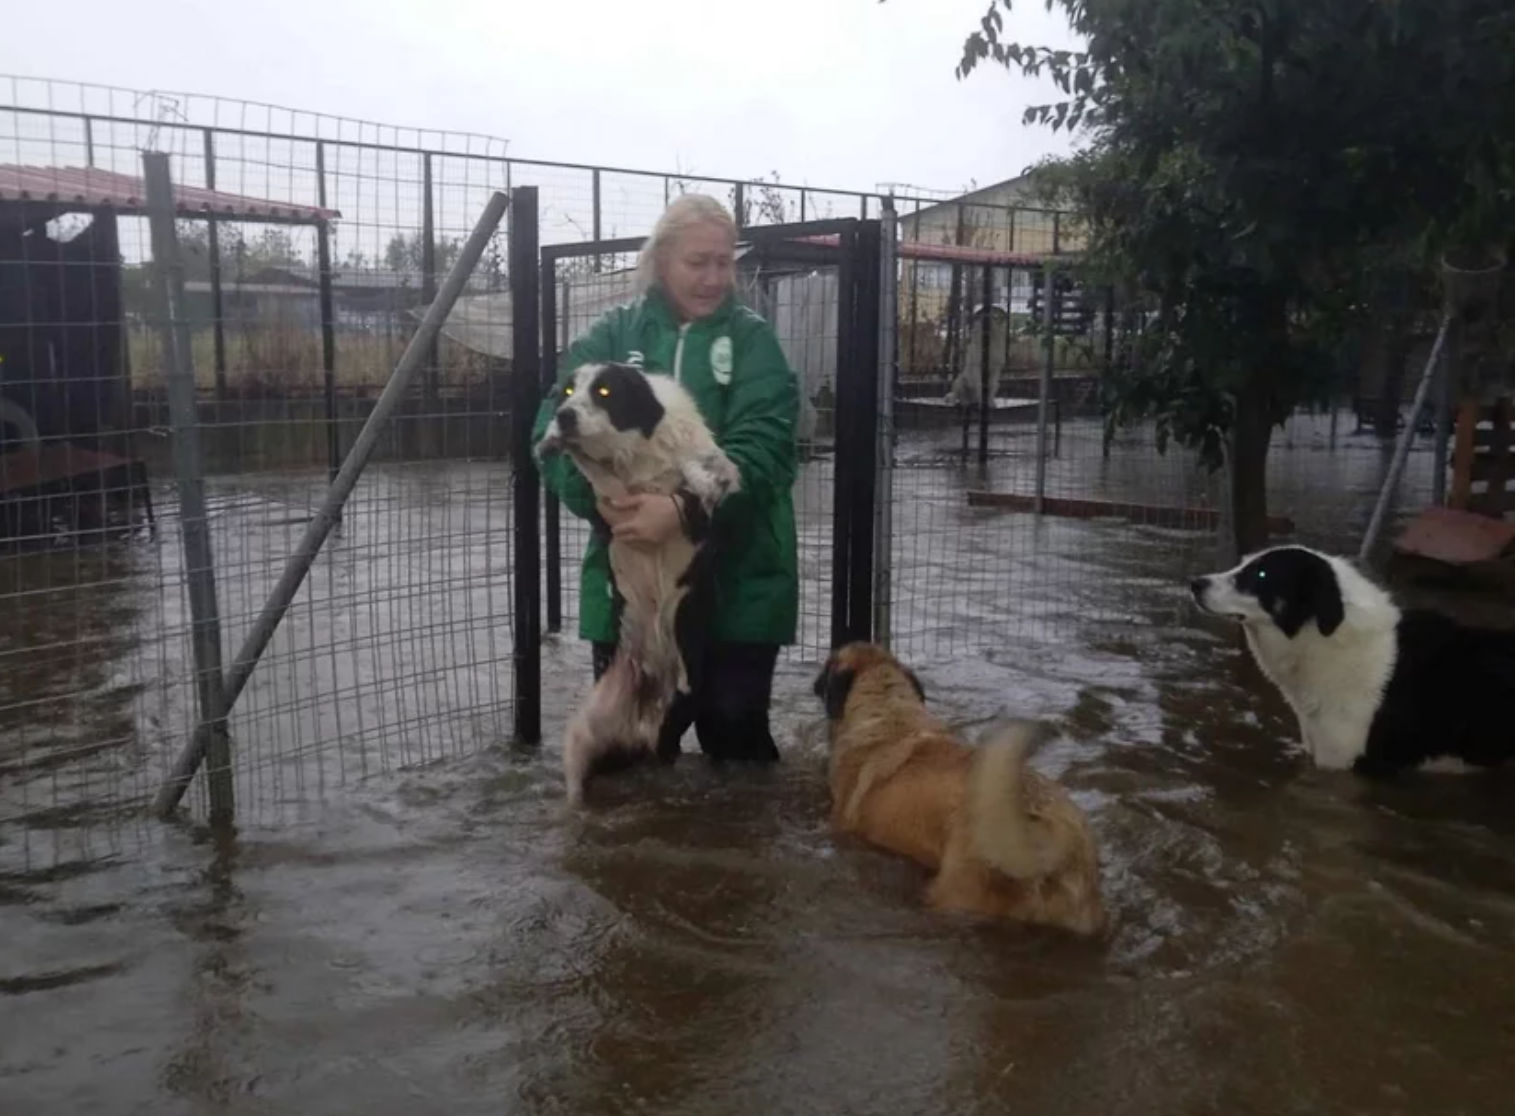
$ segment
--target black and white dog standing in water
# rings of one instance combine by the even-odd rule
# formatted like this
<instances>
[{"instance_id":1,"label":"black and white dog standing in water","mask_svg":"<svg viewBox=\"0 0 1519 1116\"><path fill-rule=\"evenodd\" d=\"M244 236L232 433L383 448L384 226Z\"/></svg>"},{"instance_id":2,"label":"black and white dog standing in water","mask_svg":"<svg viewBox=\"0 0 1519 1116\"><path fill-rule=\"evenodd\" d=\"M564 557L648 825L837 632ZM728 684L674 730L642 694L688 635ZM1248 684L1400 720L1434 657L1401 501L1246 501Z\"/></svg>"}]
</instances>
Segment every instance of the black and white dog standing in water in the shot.
<instances>
[{"instance_id":1,"label":"black and white dog standing in water","mask_svg":"<svg viewBox=\"0 0 1519 1116\"><path fill-rule=\"evenodd\" d=\"M621 606L619 640L614 659L567 727L563 758L568 798L579 803L588 777L608 762L660 752L674 758L668 743L660 741L660 729L678 694L689 693L710 578L710 520L719 501L739 487L739 471L713 439L689 393L670 376L650 376L627 364L598 364L579 367L564 390L564 400L534 452L540 458L558 452L568 453L600 499L615 499L631 494L663 494L677 501L682 531L655 548L612 538L609 548L612 577Z\"/></svg>"},{"instance_id":2,"label":"black and white dog standing in water","mask_svg":"<svg viewBox=\"0 0 1519 1116\"><path fill-rule=\"evenodd\" d=\"M1514 754L1514 658L1512 633L1468 627L1435 612L1400 609L1386 593L1345 560L1297 546L1283 546L1252 555L1234 569L1197 578L1191 584L1192 595L1203 611L1241 621L1254 659L1296 712L1304 744L1318 766L1382 776L1431 761L1450 760L1487 768L1511 761Z\"/></svg>"}]
</instances>

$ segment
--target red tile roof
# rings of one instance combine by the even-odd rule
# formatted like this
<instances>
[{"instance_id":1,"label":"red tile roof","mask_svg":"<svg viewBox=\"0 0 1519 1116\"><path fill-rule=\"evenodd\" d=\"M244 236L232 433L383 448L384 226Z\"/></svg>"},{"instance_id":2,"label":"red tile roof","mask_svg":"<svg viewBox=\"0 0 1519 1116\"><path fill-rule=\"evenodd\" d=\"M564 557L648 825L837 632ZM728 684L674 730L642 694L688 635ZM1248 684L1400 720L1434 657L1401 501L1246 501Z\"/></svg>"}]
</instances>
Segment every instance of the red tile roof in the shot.
<instances>
[{"instance_id":1,"label":"red tile roof","mask_svg":"<svg viewBox=\"0 0 1519 1116\"><path fill-rule=\"evenodd\" d=\"M85 207L102 207L142 213L146 206L145 189L141 178L93 168L0 165L0 201L52 202ZM185 216L214 216L240 220L286 222L315 222L340 217L338 210L258 199L199 187L175 184L174 191L177 212Z\"/></svg>"}]
</instances>

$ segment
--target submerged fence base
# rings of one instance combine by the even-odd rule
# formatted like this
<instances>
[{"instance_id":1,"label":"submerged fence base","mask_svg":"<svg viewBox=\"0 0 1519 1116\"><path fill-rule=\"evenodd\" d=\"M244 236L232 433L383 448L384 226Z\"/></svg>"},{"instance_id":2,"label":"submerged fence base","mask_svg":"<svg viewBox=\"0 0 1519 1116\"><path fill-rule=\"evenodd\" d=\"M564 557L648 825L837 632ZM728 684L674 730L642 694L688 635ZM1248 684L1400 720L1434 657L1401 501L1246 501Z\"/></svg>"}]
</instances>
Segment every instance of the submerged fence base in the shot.
<instances>
[{"instance_id":1,"label":"submerged fence base","mask_svg":"<svg viewBox=\"0 0 1519 1116\"><path fill-rule=\"evenodd\" d=\"M380 438L382 428L399 403L416 372L423 366L444 322L500 222L509 202L506 193L497 191L490 200L354 442L267 601L228 670L223 687L222 721L236 702L331 530ZM205 756L212 734L204 722L181 752L155 800L154 809L162 817L174 812Z\"/></svg>"},{"instance_id":2,"label":"submerged fence base","mask_svg":"<svg viewBox=\"0 0 1519 1116\"><path fill-rule=\"evenodd\" d=\"M966 493L969 506L1041 513L1059 517L1082 518L1119 518L1155 526L1179 529L1217 529L1222 515L1215 509L1142 504L1138 503L1040 496L1036 494L1021 494L973 490ZM1267 529L1271 534L1288 535L1295 531L1294 521L1287 516L1267 516Z\"/></svg>"}]
</instances>

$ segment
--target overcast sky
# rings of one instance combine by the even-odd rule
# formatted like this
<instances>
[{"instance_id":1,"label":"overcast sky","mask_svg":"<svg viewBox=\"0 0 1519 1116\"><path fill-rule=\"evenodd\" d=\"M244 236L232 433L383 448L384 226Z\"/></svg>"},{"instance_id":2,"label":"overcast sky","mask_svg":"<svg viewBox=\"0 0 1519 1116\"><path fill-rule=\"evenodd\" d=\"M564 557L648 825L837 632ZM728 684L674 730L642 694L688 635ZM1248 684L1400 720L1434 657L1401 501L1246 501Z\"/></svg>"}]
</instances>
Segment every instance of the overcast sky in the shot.
<instances>
[{"instance_id":1,"label":"overcast sky","mask_svg":"<svg viewBox=\"0 0 1519 1116\"><path fill-rule=\"evenodd\" d=\"M770 176L805 185L868 189L883 181L949 190L1011 177L1044 154L1068 149L1070 139L1020 124L1024 106L1053 99L1051 88L993 67L958 82L953 73L964 39L985 10L985 0L773 0L761 4L700 0L551 2L431 0L259 0L237 4L200 0L81 0L66 11L40 3L11 4L0 41L0 69L7 73L242 98L391 124L481 133L508 139L511 155L735 177ZM1046 13L1041 0L1022 0L1007 17L1014 35L1031 44L1076 46L1061 16Z\"/></svg>"}]
</instances>

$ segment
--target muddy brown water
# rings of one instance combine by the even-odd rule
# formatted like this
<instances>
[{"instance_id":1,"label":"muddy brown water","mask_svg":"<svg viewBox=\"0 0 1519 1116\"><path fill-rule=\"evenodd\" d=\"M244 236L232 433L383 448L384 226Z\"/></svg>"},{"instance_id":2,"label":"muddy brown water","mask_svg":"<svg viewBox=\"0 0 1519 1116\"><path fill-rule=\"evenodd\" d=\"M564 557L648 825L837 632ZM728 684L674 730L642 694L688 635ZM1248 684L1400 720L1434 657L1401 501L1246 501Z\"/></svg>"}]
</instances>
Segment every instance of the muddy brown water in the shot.
<instances>
[{"instance_id":1,"label":"muddy brown water","mask_svg":"<svg viewBox=\"0 0 1519 1116\"><path fill-rule=\"evenodd\" d=\"M1097 944L925 912L917 869L828 834L822 729L810 691L821 615L811 603L804 644L780 667L775 716L785 762L771 770L712 769L698 758L604 782L582 814L564 810L553 734L584 686L589 656L571 637L549 639L544 658L547 746L539 752L508 747L509 719L477 712L509 694L509 654L475 640L502 623L502 475L457 465L375 475L368 507L386 507L392 537L376 542L357 510L318 578L333 605L325 629L304 612L257 687L238 747L269 758L239 788L244 821L232 839L142 820L133 797L150 790L185 714L179 639L145 639L143 630L182 635L171 540L29 561L1 590L81 585L66 622L20 607L4 631L6 700L25 684L38 700L0 727L0 1113L1497 1113L1513 1108L1513 776L1417 778L1384 787L1310 769L1288 746L1293 726L1229 629L1193 614L1179 586L1211 561L1211 541L1175 532L1067 521L1024 531L939 498L978 481L952 462L909 446L899 483L897 628L938 712L970 732L1005 711L1048 716L1064 730L1034 761L1066 783L1094 819L1114 928ZM288 531L267 504L305 505L318 482L285 477L219 482L226 597L238 632ZM1345 499L1296 509L1319 534L1342 543L1375 484L1377 456L1287 457L1278 492L1318 492L1331 472ZM473 675L414 681L407 664L448 664L450 639L463 639ZM418 632L380 656L362 640L369 629ZM824 523L807 521L803 565L816 572ZM371 707L363 727L332 713L346 693ZM1120 458L1112 485L1148 490ZM387 745L315 748L326 734ZM430 751L428 718L449 725Z\"/></svg>"}]
</instances>

